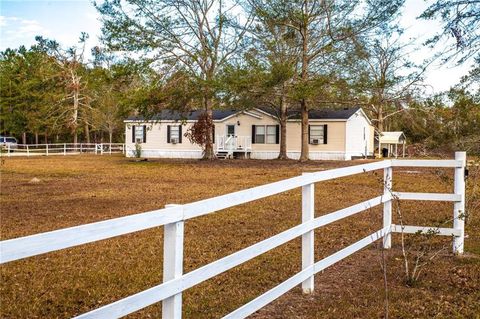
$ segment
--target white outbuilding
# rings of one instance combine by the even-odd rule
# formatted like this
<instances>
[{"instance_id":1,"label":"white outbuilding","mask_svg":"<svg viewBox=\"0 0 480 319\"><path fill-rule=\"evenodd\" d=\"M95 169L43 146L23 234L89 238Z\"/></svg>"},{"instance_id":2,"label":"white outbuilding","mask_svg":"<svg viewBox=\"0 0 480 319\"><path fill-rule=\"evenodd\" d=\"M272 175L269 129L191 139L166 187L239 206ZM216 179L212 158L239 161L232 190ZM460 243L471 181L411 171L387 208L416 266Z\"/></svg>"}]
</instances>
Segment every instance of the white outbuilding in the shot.
<instances>
[{"instance_id":1,"label":"white outbuilding","mask_svg":"<svg viewBox=\"0 0 480 319\"><path fill-rule=\"evenodd\" d=\"M401 131L394 131L392 132L381 132L379 139L379 150L381 155L389 157L394 156L396 159L399 155L398 150L398 145L402 145L402 157L405 157L406 139L405 134Z\"/></svg>"}]
</instances>

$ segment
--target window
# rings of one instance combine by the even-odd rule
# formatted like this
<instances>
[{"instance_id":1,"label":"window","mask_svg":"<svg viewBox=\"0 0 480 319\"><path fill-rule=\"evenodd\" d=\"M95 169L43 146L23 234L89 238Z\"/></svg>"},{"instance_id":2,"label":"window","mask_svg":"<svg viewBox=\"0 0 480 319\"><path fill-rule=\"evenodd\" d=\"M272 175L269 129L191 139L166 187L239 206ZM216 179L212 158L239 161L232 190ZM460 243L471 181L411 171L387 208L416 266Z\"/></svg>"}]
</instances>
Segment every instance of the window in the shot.
<instances>
[{"instance_id":1,"label":"window","mask_svg":"<svg viewBox=\"0 0 480 319\"><path fill-rule=\"evenodd\" d=\"M255 127L255 143L264 144L265 142L265 126L262 126L258 125L256 126Z\"/></svg>"},{"instance_id":2,"label":"window","mask_svg":"<svg viewBox=\"0 0 480 319\"><path fill-rule=\"evenodd\" d=\"M235 125L227 125L227 136L234 136L235 134Z\"/></svg>"},{"instance_id":3,"label":"window","mask_svg":"<svg viewBox=\"0 0 480 319\"><path fill-rule=\"evenodd\" d=\"M178 142L180 133L179 130L179 126L171 126L170 131L170 139L173 140L171 139L176 139Z\"/></svg>"},{"instance_id":4,"label":"window","mask_svg":"<svg viewBox=\"0 0 480 319\"><path fill-rule=\"evenodd\" d=\"M144 132L145 126L141 125L137 126L134 126L135 142L138 143L143 143L144 141Z\"/></svg>"},{"instance_id":5,"label":"window","mask_svg":"<svg viewBox=\"0 0 480 319\"><path fill-rule=\"evenodd\" d=\"M172 143L174 144L178 143L182 143L182 129L181 125L168 125L167 128L167 143Z\"/></svg>"},{"instance_id":6,"label":"window","mask_svg":"<svg viewBox=\"0 0 480 319\"><path fill-rule=\"evenodd\" d=\"M308 139L310 139L309 143L312 144L324 144L324 125L310 125L310 135L309 133L310 138Z\"/></svg>"},{"instance_id":7,"label":"window","mask_svg":"<svg viewBox=\"0 0 480 319\"><path fill-rule=\"evenodd\" d=\"M266 126L266 143L269 144L276 144L277 128L277 126L275 125L270 125Z\"/></svg>"},{"instance_id":8,"label":"window","mask_svg":"<svg viewBox=\"0 0 480 319\"><path fill-rule=\"evenodd\" d=\"M252 125L252 143L261 144L278 144L279 142L279 125Z\"/></svg>"}]
</instances>

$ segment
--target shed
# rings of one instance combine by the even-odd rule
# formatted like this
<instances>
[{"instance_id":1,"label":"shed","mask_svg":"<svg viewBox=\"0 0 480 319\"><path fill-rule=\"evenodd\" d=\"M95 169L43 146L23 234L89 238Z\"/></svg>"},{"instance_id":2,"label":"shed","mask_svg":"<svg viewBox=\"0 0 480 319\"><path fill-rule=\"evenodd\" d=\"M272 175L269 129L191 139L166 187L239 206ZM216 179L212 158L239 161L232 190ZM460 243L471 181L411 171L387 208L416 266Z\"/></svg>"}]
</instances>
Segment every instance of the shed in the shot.
<instances>
[{"instance_id":1,"label":"shed","mask_svg":"<svg viewBox=\"0 0 480 319\"><path fill-rule=\"evenodd\" d=\"M394 131L392 132L381 132L379 139L379 148L380 154L383 154L383 149L386 149L386 153L387 157L393 156L398 157L398 145L402 145L402 156L405 157L406 138L405 134L401 131Z\"/></svg>"}]
</instances>

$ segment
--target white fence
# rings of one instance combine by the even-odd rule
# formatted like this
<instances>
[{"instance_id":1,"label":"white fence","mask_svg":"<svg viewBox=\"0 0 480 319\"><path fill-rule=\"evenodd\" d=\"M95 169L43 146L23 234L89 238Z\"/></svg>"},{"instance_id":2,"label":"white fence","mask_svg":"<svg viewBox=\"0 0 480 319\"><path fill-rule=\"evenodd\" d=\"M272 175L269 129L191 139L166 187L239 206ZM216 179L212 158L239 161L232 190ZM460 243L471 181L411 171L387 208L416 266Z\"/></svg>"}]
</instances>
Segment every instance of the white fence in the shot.
<instances>
[{"instance_id":1,"label":"white fence","mask_svg":"<svg viewBox=\"0 0 480 319\"><path fill-rule=\"evenodd\" d=\"M13 147L8 143L5 147L2 156L37 156L41 155L45 156L56 155L70 155L86 153L100 154L101 155L105 154L120 153L125 154L125 145L121 143L56 143L54 144L18 144Z\"/></svg>"},{"instance_id":2,"label":"white fence","mask_svg":"<svg viewBox=\"0 0 480 319\"><path fill-rule=\"evenodd\" d=\"M163 283L146 290L78 316L77 318L118 318L134 312L153 304L162 301L162 318L182 318L182 292L200 283L224 272L300 236L302 237L302 270L290 278L229 314L224 318L243 318L253 313L301 283L304 293L311 293L314 288L314 275L355 252L382 238L384 247L391 248L391 232L415 233L432 229L439 235L453 236L453 248L455 253L463 254L464 228L463 214L465 203L465 191L464 172L466 157L465 152L457 152L454 160L390 160L306 174L277 182L183 205L167 205L164 209L38 234L0 242L1 264L12 261L155 227L164 225L164 272ZM294 189L302 187L302 223L278 234L183 275L184 221L190 219ZM376 197L349 207L315 218L314 213L314 183L381 169L384 169L384 192ZM314 230L318 228L368 209L383 204L383 228L353 244L319 261L314 261ZM454 228L441 228L410 226L401 226L392 224L392 200L397 197L401 200L425 200L454 202ZM455 185L453 194L429 193L407 193L395 192L391 189L393 167L440 167L455 168Z\"/></svg>"}]
</instances>

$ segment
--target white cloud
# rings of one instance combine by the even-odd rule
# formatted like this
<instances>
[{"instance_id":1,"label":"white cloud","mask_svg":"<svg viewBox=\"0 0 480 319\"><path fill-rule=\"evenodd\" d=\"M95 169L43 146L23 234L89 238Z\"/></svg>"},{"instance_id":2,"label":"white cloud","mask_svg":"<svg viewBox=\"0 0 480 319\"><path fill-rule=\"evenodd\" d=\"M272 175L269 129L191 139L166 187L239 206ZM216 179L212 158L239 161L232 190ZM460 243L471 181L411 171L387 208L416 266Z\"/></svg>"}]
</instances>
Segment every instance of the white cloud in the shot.
<instances>
[{"instance_id":1,"label":"white cloud","mask_svg":"<svg viewBox=\"0 0 480 319\"><path fill-rule=\"evenodd\" d=\"M33 44L35 41L35 36L40 35L49 37L50 31L35 20L30 20L12 16L0 16L0 24L1 28L0 33L0 37L1 41L0 46L0 50L4 50L9 47L14 48L18 47L18 43L22 43L27 46Z\"/></svg>"}]
</instances>

